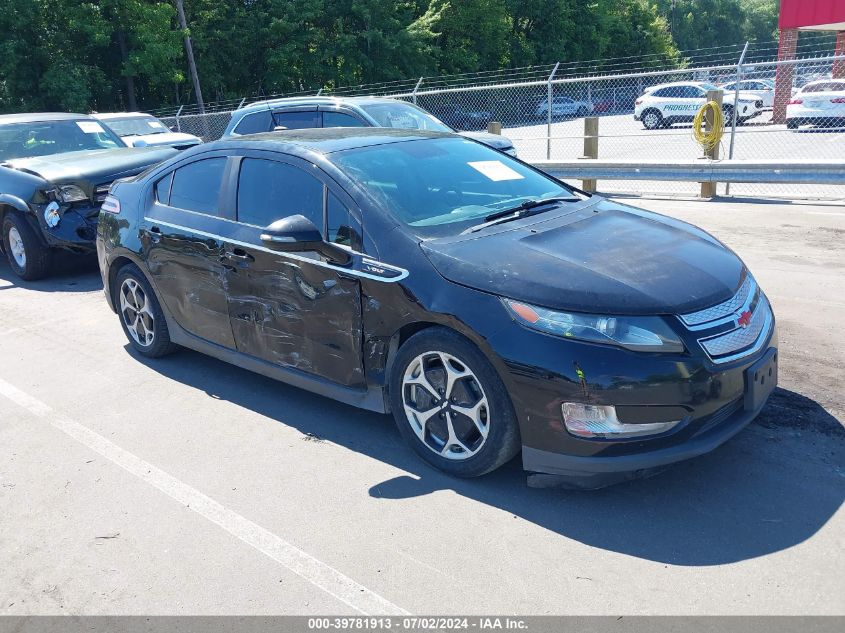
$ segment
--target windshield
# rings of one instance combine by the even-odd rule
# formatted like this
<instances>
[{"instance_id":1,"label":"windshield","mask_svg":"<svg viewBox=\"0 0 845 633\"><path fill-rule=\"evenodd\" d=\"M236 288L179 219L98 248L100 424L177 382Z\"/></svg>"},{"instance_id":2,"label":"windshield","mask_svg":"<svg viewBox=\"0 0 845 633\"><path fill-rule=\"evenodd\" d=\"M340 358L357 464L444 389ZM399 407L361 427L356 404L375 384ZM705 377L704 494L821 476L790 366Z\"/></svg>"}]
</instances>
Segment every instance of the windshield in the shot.
<instances>
[{"instance_id":1,"label":"windshield","mask_svg":"<svg viewBox=\"0 0 845 633\"><path fill-rule=\"evenodd\" d=\"M126 146L115 134L96 121L90 120L64 120L58 121L13 123L0 126L0 161L21 158L44 156L75 151L118 148Z\"/></svg>"},{"instance_id":2,"label":"windshield","mask_svg":"<svg viewBox=\"0 0 845 633\"><path fill-rule=\"evenodd\" d=\"M400 102L394 103L383 103L363 104L359 106L377 122L380 127L451 132L452 129L429 113L411 104Z\"/></svg>"},{"instance_id":3,"label":"windshield","mask_svg":"<svg viewBox=\"0 0 845 633\"><path fill-rule=\"evenodd\" d=\"M147 117L131 117L115 119L109 119L104 121L109 127L121 137L130 136L141 136L145 135L166 133L170 131L162 122L151 116Z\"/></svg>"},{"instance_id":4,"label":"windshield","mask_svg":"<svg viewBox=\"0 0 845 633\"><path fill-rule=\"evenodd\" d=\"M386 144L337 152L333 158L338 166L361 185L399 220L419 236L443 236L457 234L494 213L515 207L527 201L556 197L572 197L573 193L554 180L491 148L469 140L455 137L446 137Z\"/></svg>"}]
</instances>

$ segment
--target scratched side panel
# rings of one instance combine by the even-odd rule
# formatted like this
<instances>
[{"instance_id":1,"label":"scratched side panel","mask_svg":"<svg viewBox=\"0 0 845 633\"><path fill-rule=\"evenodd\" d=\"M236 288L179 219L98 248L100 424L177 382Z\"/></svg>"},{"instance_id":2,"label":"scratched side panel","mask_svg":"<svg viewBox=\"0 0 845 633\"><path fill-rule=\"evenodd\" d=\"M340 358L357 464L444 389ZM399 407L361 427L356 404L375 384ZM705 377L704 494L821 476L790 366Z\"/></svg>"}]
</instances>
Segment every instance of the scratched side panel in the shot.
<instances>
[{"instance_id":1,"label":"scratched side panel","mask_svg":"<svg viewBox=\"0 0 845 633\"><path fill-rule=\"evenodd\" d=\"M220 240L203 236L156 221L160 214L153 210L145 228L157 227L160 231L160 236L148 232L147 236L152 238L147 256L147 264L163 301L179 325L189 332L210 341L231 348L235 347L230 324L227 297L227 272L221 260L223 245ZM194 214L173 218L174 210L169 210L167 221L179 220L179 224L202 230L204 219Z\"/></svg>"},{"instance_id":2,"label":"scratched side panel","mask_svg":"<svg viewBox=\"0 0 845 633\"><path fill-rule=\"evenodd\" d=\"M256 260L230 268L228 292L230 316L238 350L282 366L289 367L317 375L347 386L364 386L364 375L361 354L361 295L359 281L331 269L257 249L245 248Z\"/></svg>"}]
</instances>

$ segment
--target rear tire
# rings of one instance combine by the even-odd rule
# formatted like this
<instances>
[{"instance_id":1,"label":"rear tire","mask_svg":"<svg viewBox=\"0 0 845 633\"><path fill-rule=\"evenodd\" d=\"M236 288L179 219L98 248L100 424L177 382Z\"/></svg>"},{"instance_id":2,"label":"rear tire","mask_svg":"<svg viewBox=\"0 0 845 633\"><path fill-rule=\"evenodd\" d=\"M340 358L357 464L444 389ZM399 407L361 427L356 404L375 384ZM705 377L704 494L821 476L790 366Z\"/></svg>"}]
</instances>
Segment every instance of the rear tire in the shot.
<instances>
[{"instance_id":1,"label":"rear tire","mask_svg":"<svg viewBox=\"0 0 845 633\"><path fill-rule=\"evenodd\" d=\"M494 368L478 348L458 333L443 327L432 327L415 334L400 347L392 366L390 378L390 402L394 417L401 434L421 458L438 469L458 477L477 477L492 471L512 459L521 449L519 429L513 407L504 385Z\"/></svg>"},{"instance_id":2,"label":"rear tire","mask_svg":"<svg viewBox=\"0 0 845 633\"><path fill-rule=\"evenodd\" d=\"M178 348L170 339L167 324L161 307L155 294L146 278L135 264L128 264L119 270L115 283L115 305L124 332L133 348L139 353L147 357L156 358L172 353Z\"/></svg>"},{"instance_id":3,"label":"rear tire","mask_svg":"<svg viewBox=\"0 0 845 633\"><path fill-rule=\"evenodd\" d=\"M41 279L47 275L50 269L52 251L42 243L38 236L24 217L15 212L10 212L4 217L2 225L2 236L3 248L13 272L23 280L30 281Z\"/></svg>"},{"instance_id":4,"label":"rear tire","mask_svg":"<svg viewBox=\"0 0 845 633\"><path fill-rule=\"evenodd\" d=\"M652 110L647 110L640 116L645 129L652 130L659 129L665 125L662 115L659 111L651 109Z\"/></svg>"}]
</instances>

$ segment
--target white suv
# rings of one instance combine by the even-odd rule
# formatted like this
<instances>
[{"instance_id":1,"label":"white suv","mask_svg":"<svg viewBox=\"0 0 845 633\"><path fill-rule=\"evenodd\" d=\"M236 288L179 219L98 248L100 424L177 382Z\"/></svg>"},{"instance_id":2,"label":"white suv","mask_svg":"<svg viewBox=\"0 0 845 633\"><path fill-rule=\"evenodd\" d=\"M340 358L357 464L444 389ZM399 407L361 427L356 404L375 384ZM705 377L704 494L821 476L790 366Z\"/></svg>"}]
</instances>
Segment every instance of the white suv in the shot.
<instances>
[{"instance_id":1,"label":"white suv","mask_svg":"<svg viewBox=\"0 0 845 633\"><path fill-rule=\"evenodd\" d=\"M652 86L640 97L635 102L634 120L643 122L644 127L651 130L663 127L668 127L675 123L692 121L697 111L705 104L707 91L718 89L715 85L704 82L677 82ZM763 101L757 95L740 91L737 106L737 123L741 124L750 119L759 115L763 109ZM723 111L728 122L732 116L734 104L734 93L724 93L723 98Z\"/></svg>"}]
</instances>

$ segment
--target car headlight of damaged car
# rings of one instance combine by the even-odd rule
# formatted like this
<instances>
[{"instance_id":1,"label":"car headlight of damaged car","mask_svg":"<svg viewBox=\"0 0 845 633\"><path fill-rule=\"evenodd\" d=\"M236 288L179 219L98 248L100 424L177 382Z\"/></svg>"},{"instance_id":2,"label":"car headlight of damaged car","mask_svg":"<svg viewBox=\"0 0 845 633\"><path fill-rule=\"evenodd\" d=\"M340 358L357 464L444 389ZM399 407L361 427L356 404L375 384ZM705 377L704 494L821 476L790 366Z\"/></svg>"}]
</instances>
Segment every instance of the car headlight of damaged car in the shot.
<instances>
[{"instance_id":1,"label":"car headlight of damaged car","mask_svg":"<svg viewBox=\"0 0 845 633\"><path fill-rule=\"evenodd\" d=\"M617 346L634 351L667 353L684 351L684 346L678 337L660 316L610 316L560 312L508 299L502 299L505 305L516 321L532 329L565 338Z\"/></svg>"},{"instance_id":2,"label":"car headlight of damaged car","mask_svg":"<svg viewBox=\"0 0 845 633\"><path fill-rule=\"evenodd\" d=\"M84 191L77 185L69 184L71 185L63 185L58 188L57 193L58 198L64 203L68 203L88 200L88 197Z\"/></svg>"},{"instance_id":3,"label":"car headlight of damaged car","mask_svg":"<svg viewBox=\"0 0 845 633\"><path fill-rule=\"evenodd\" d=\"M52 200L44 209L44 219L47 226L53 228L57 226L61 220L61 216L59 211L60 207L58 203Z\"/></svg>"}]
</instances>

